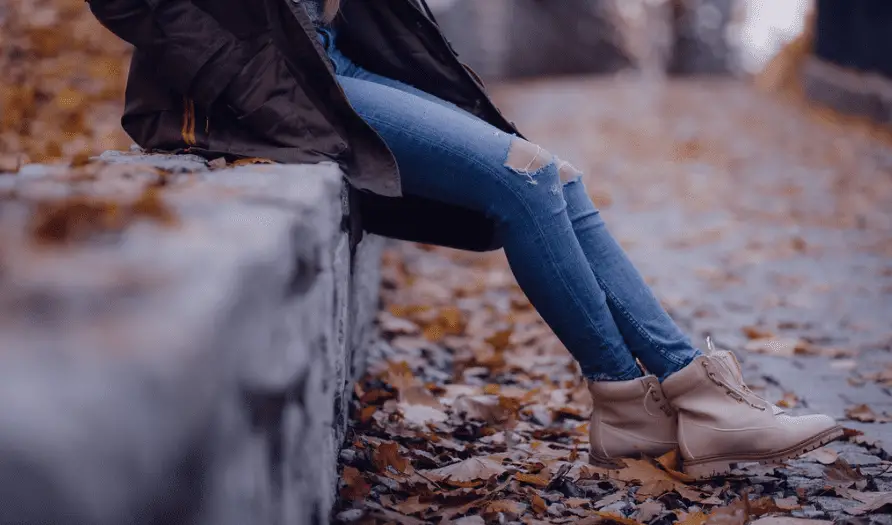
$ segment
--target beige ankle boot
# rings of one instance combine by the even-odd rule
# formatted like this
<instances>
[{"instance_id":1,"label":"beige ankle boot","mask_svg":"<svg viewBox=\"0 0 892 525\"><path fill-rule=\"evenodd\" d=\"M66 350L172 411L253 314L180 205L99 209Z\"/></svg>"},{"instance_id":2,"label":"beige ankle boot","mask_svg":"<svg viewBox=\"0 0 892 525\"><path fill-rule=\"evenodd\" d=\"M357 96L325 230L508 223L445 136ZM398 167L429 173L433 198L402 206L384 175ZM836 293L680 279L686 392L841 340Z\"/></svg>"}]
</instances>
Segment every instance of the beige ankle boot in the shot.
<instances>
[{"instance_id":1,"label":"beige ankle boot","mask_svg":"<svg viewBox=\"0 0 892 525\"><path fill-rule=\"evenodd\" d=\"M726 351L718 351L697 358L683 369L663 380L662 389L678 413L678 440L685 473L697 478L706 478L730 472L738 462L773 463L792 458L843 436L842 428L831 418L823 415L792 416L753 393L744 383L740 366L733 354Z\"/></svg>"},{"instance_id":2,"label":"beige ankle boot","mask_svg":"<svg viewBox=\"0 0 892 525\"><path fill-rule=\"evenodd\" d=\"M606 467L622 466L616 463L616 458L646 455L654 458L676 448L676 416L661 389L660 383L655 376L651 375L628 381L605 382L588 382L594 405L590 427L590 463Z\"/></svg>"}]
</instances>

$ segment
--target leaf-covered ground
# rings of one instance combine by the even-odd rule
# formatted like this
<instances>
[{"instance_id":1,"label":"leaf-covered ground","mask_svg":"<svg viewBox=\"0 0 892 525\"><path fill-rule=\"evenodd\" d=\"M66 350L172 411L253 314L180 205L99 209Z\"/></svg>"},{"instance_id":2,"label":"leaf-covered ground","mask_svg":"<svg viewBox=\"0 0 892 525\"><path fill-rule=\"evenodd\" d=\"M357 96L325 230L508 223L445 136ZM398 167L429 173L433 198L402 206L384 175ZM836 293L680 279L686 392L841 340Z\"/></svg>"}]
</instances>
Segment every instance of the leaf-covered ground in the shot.
<instances>
[{"instance_id":1,"label":"leaf-covered ground","mask_svg":"<svg viewBox=\"0 0 892 525\"><path fill-rule=\"evenodd\" d=\"M91 14L87 3L82 0L5 0L0 7L0 172L11 171L26 163L65 160L81 161L108 149L126 149L132 143L120 127L120 121L130 48L101 26Z\"/></svg>"},{"instance_id":2,"label":"leaf-covered ground","mask_svg":"<svg viewBox=\"0 0 892 525\"><path fill-rule=\"evenodd\" d=\"M587 171L586 185L611 227L674 316L699 342L707 333L739 354L751 385L769 399L794 411L822 410L844 421L847 438L785 465L743 465L730 476L696 484L678 471L675 456L629 461L625 469L610 471L587 465L589 397L574 362L523 297L501 254L471 254L420 245L394 244L386 255L380 325L384 338L369 357L369 372L355 389L353 432L341 456L343 473L336 521L344 523L720 523L725 524L892 523L892 464L879 439L889 434L886 422L892 414L889 311L892 307L889 231L892 224L892 149L865 128L828 121L826 116L768 98L734 82L675 82L662 91L627 82L566 80L502 87L498 96L527 134Z\"/></svg>"}]
</instances>

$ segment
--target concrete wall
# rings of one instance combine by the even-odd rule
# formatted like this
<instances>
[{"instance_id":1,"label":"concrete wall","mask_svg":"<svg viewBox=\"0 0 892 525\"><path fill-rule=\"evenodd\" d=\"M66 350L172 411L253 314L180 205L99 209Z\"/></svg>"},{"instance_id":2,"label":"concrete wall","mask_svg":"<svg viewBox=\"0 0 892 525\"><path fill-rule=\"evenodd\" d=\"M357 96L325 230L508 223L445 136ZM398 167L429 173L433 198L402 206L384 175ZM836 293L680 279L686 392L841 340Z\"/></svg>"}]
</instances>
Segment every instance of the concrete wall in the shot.
<instances>
[{"instance_id":1,"label":"concrete wall","mask_svg":"<svg viewBox=\"0 0 892 525\"><path fill-rule=\"evenodd\" d=\"M336 487L336 458L345 433L352 382L363 366L363 347L374 338L373 319L377 310L381 238L365 237L351 257L350 239L340 230L345 202L341 174L334 165L294 166L255 165L213 170L200 158L107 153L108 164L69 168L28 165L17 174L0 176L0 524L294 524L327 522Z\"/></svg>"}]
</instances>

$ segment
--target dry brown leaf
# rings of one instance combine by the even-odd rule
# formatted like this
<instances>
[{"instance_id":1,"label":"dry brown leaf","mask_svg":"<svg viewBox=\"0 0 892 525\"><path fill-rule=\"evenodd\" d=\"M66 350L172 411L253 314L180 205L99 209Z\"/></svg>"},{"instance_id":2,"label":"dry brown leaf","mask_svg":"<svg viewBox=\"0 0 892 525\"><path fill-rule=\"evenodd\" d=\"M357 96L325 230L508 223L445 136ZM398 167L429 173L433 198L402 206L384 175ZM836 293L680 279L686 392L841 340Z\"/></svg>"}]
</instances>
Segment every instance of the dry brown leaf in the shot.
<instances>
[{"instance_id":1,"label":"dry brown leaf","mask_svg":"<svg viewBox=\"0 0 892 525\"><path fill-rule=\"evenodd\" d=\"M591 500L583 498L568 498L562 501L567 506L571 508L578 508L590 505L592 502Z\"/></svg>"},{"instance_id":2,"label":"dry brown leaf","mask_svg":"<svg viewBox=\"0 0 892 525\"><path fill-rule=\"evenodd\" d=\"M793 408L797 406L799 399L794 393L790 392L785 392L782 399L778 400L775 404L783 408Z\"/></svg>"},{"instance_id":3,"label":"dry brown leaf","mask_svg":"<svg viewBox=\"0 0 892 525\"><path fill-rule=\"evenodd\" d=\"M520 482L529 484L544 488L549 485L549 480L541 477L537 475L524 473L517 473L513 476Z\"/></svg>"},{"instance_id":4,"label":"dry brown leaf","mask_svg":"<svg viewBox=\"0 0 892 525\"><path fill-rule=\"evenodd\" d=\"M438 469L420 471L424 476L435 481L442 481L447 480L458 482L470 482L485 481L502 474L507 470L501 464L485 457L473 457Z\"/></svg>"},{"instance_id":5,"label":"dry brown leaf","mask_svg":"<svg viewBox=\"0 0 892 525\"><path fill-rule=\"evenodd\" d=\"M419 496L412 496L402 502L394 504L390 507L403 514L410 515L421 513L430 510L435 510L437 507L430 502L421 502Z\"/></svg>"},{"instance_id":6,"label":"dry brown leaf","mask_svg":"<svg viewBox=\"0 0 892 525\"><path fill-rule=\"evenodd\" d=\"M882 415L877 415L867 404L860 404L846 409L845 413L848 418L857 421L873 423L873 422L882 423L892 422L892 418L884 414Z\"/></svg>"},{"instance_id":7,"label":"dry brown leaf","mask_svg":"<svg viewBox=\"0 0 892 525\"><path fill-rule=\"evenodd\" d=\"M486 422L492 424L502 422L508 419L513 413L510 407L505 406L499 397L494 395L483 395L481 396L462 396L456 399L453 405L453 409L458 415L463 415L467 418Z\"/></svg>"},{"instance_id":8,"label":"dry brown leaf","mask_svg":"<svg viewBox=\"0 0 892 525\"><path fill-rule=\"evenodd\" d=\"M833 521L819 520L812 520L805 518L793 518L786 516L772 516L767 518L760 518L750 523L750 525L833 525Z\"/></svg>"},{"instance_id":9,"label":"dry brown leaf","mask_svg":"<svg viewBox=\"0 0 892 525\"><path fill-rule=\"evenodd\" d=\"M706 513L700 512L695 512L693 513L680 515L676 525L704 525L708 517Z\"/></svg>"},{"instance_id":10,"label":"dry brown leaf","mask_svg":"<svg viewBox=\"0 0 892 525\"><path fill-rule=\"evenodd\" d=\"M387 509L382 506L366 500L365 505L371 512L369 513L381 519L390 524L407 525L425 525L426 522L403 514L398 512Z\"/></svg>"},{"instance_id":11,"label":"dry brown leaf","mask_svg":"<svg viewBox=\"0 0 892 525\"><path fill-rule=\"evenodd\" d=\"M264 158L254 157L249 158L244 158L236 160L230 164L235 167L247 165L266 164L276 164L276 162L272 160Z\"/></svg>"},{"instance_id":12,"label":"dry brown leaf","mask_svg":"<svg viewBox=\"0 0 892 525\"><path fill-rule=\"evenodd\" d=\"M371 485L367 483L358 469L348 466L343 469L342 478L345 486L342 488L340 493L342 498L353 501L365 499L371 491Z\"/></svg>"},{"instance_id":13,"label":"dry brown leaf","mask_svg":"<svg viewBox=\"0 0 892 525\"><path fill-rule=\"evenodd\" d=\"M746 525L749 520L746 503L742 500L737 500L726 507L716 509L709 513L703 523L706 525Z\"/></svg>"},{"instance_id":14,"label":"dry brown leaf","mask_svg":"<svg viewBox=\"0 0 892 525\"><path fill-rule=\"evenodd\" d=\"M814 352L813 346L804 340L791 338L765 338L763 339L754 339L745 344L744 348L748 351L756 353L788 357L798 354L809 354Z\"/></svg>"},{"instance_id":15,"label":"dry brown leaf","mask_svg":"<svg viewBox=\"0 0 892 525\"><path fill-rule=\"evenodd\" d=\"M500 352L506 349L510 345L510 341L513 330L513 326L507 329L499 331L485 339L485 342L489 344L495 351Z\"/></svg>"},{"instance_id":16,"label":"dry brown leaf","mask_svg":"<svg viewBox=\"0 0 892 525\"><path fill-rule=\"evenodd\" d=\"M487 384L483 390L484 394L491 395L497 395L500 393L501 387L499 384Z\"/></svg>"},{"instance_id":17,"label":"dry brown leaf","mask_svg":"<svg viewBox=\"0 0 892 525\"><path fill-rule=\"evenodd\" d=\"M780 509L785 511L790 510L795 510L801 508L801 506L798 502L798 498L794 496L786 498L775 498L774 501L775 505Z\"/></svg>"},{"instance_id":18,"label":"dry brown leaf","mask_svg":"<svg viewBox=\"0 0 892 525\"><path fill-rule=\"evenodd\" d=\"M628 495L623 491L619 491L612 494L599 499L593 502L594 508L598 509L606 506L621 500Z\"/></svg>"},{"instance_id":19,"label":"dry brown leaf","mask_svg":"<svg viewBox=\"0 0 892 525\"><path fill-rule=\"evenodd\" d=\"M761 339L768 339L772 338L776 335L769 330L762 328L754 326L744 326L741 330L750 340Z\"/></svg>"},{"instance_id":20,"label":"dry brown leaf","mask_svg":"<svg viewBox=\"0 0 892 525\"><path fill-rule=\"evenodd\" d=\"M663 504L657 501L648 501L639 505L637 511L636 518L642 522L648 522L660 515L664 512L664 508Z\"/></svg>"},{"instance_id":21,"label":"dry brown leaf","mask_svg":"<svg viewBox=\"0 0 892 525\"><path fill-rule=\"evenodd\" d=\"M547 503L539 495L535 493L530 493L531 508L538 514L544 514L547 510Z\"/></svg>"},{"instance_id":22,"label":"dry brown leaf","mask_svg":"<svg viewBox=\"0 0 892 525\"><path fill-rule=\"evenodd\" d=\"M823 447L809 452L801 457L804 459L811 459L825 465L829 465L835 462L839 457L838 453L834 450L826 447Z\"/></svg>"},{"instance_id":23,"label":"dry brown leaf","mask_svg":"<svg viewBox=\"0 0 892 525\"><path fill-rule=\"evenodd\" d=\"M695 481L695 478L680 471L681 464L677 449L673 449L658 458L657 461L670 475L672 477L680 481L688 483Z\"/></svg>"},{"instance_id":24,"label":"dry brown leaf","mask_svg":"<svg viewBox=\"0 0 892 525\"><path fill-rule=\"evenodd\" d=\"M361 409L359 419L360 423L365 424L369 422L377 411L379 407L373 406L366 406Z\"/></svg>"},{"instance_id":25,"label":"dry brown leaf","mask_svg":"<svg viewBox=\"0 0 892 525\"><path fill-rule=\"evenodd\" d=\"M411 463L407 459L401 456L399 450L399 445L396 443L382 443L377 446L372 458L373 463L379 472L385 472L389 466L400 473L405 473L408 469Z\"/></svg>"},{"instance_id":26,"label":"dry brown leaf","mask_svg":"<svg viewBox=\"0 0 892 525\"><path fill-rule=\"evenodd\" d=\"M675 489L675 484L672 480L666 479L658 479L656 480L644 482L636 495L640 502L648 498L656 498Z\"/></svg>"},{"instance_id":27,"label":"dry brown leaf","mask_svg":"<svg viewBox=\"0 0 892 525\"><path fill-rule=\"evenodd\" d=\"M852 482L864 479L864 476L859 471L855 469L846 461L842 458L838 458L833 463L825 467L825 476L827 480L832 481Z\"/></svg>"},{"instance_id":28,"label":"dry brown leaf","mask_svg":"<svg viewBox=\"0 0 892 525\"><path fill-rule=\"evenodd\" d=\"M527 506L519 502L511 500L496 500L490 502L485 509L485 514L492 514L503 513L515 516L519 516L523 514Z\"/></svg>"},{"instance_id":29,"label":"dry brown leaf","mask_svg":"<svg viewBox=\"0 0 892 525\"><path fill-rule=\"evenodd\" d=\"M846 508L845 512L854 515L860 515L879 511L885 507L888 507L885 512L892 512L892 492L880 492L878 493L862 493L870 495L870 500L859 506Z\"/></svg>"},{"instance_id":30,"label":"dry brown leaf","mask_svg":"<svg viewBox=\"0 0 892 525\"><path fill-rule=\"evenodd\" d=\"M382 311L378 317L378 322L381 329L384 333L391 334L414 335L420 333L421 329L418 325L409 319L398 317L387 311Z\"/></svg>"},{"instance_id":31,"label":"dry brown leaf","mask_svg":"<svg viewBox=\"0 0 892 525\"><path fill-rule=\"evenodd\" d=\"M657 484L658 481L663 481L668 483L677 492L683 497L690 500L695 501L699 500L703 495L701 491L691 488L681 481L673 478L670 474L659 469L650 460L643 460L627 459L622 461L626 466L626 468L610 471L610 477L629 482L636 481L640 483L644 486L650 486L649 490L656 491L663 489L667 484Z\"/></svg>"},{"instance_id":32,"label":"dry brown leaf","mask_svg":"<svg viewBox=\"0 0 892 525\"><path fill-rule=\"evenodd\" d=\"M401 403L398 406L405 422L414 427L424 428L427 424L432 423L444 422L448 419L448 415L441 410L426 405Z\"/></svg>"},{"instance_id":33,"label":"dry brown leaf","mask_svg":"<svg viewBox=\"0 0 892 525\"><path fill-rule=\"evenodd\" d=\"M596 515L602 519L607 520L605 524L632 525L643 525L640 521L611 513L596 511Z\"/></svg>"}]
</instances>

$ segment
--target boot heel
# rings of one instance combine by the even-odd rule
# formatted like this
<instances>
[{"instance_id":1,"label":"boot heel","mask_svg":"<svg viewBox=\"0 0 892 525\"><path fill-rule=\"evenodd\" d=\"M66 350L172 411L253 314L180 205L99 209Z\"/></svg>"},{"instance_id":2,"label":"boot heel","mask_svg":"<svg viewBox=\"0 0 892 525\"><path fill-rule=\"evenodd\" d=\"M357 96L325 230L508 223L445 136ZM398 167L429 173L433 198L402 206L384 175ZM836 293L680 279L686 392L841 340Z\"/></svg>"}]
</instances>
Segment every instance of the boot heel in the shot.
<instances>
[{"instance_id":1,"label":"boot heel","mask_svg":"<svg viewBox=\"0 0 892 525\"><path fill-rule=\"evenodd\" d=\"M736 467L736 462L719 460L703 463L690 465L684 464L682 472L697 479L705 479L723 475L730 473Z\"/></svg>"}]
</instances>

